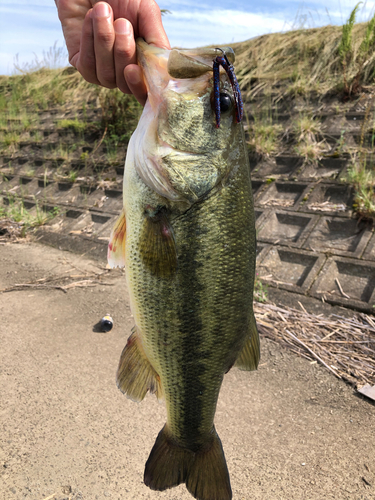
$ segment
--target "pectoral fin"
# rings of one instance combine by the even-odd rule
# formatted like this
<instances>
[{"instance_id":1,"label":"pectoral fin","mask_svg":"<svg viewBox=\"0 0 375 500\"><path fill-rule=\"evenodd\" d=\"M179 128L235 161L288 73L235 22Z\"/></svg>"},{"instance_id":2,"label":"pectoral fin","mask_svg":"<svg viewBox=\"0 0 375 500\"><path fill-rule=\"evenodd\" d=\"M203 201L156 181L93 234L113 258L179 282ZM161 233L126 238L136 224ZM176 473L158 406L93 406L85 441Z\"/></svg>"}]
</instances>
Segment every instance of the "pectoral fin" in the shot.
<instances>
[{"instance_id":1,"label":"pectoral fin","mask_svg":"<svg viewBox=\"0 0 375 500\"><path fill-rule=\"evenodd\" d=\"M173 230L164 209L156 210L149 208L146 212L140 243L140 252L142 259L145 264L153 274L159 277L166 278L173 276L177 268L177 252Z\"/></svg>"},{"instance_id":2,"label":"pectoral fin","mask_svg":"<svg viewBox=\"0 0 375 500\"><path fill-rule=\"evenodd\" d=\"M244 346L237 359L235 366L240 369L249 371L256 370L258 366L260 358L260 347L259 336L256 324L255 317L253 316L251 324L249 333Z\"/></svg>"},{"instance_id":3,"label":"pectoral fin","mask_svg":"<svg viewBox=\"0 0 375 500\"><path fill-rule=\"evenodd\" d=\"M125 213L123 209L114 227L110 236L110 240L108 246L107 258L109 264L112 268L125 266L125 247L126 225Z\"/></svg>"}]
</instances>

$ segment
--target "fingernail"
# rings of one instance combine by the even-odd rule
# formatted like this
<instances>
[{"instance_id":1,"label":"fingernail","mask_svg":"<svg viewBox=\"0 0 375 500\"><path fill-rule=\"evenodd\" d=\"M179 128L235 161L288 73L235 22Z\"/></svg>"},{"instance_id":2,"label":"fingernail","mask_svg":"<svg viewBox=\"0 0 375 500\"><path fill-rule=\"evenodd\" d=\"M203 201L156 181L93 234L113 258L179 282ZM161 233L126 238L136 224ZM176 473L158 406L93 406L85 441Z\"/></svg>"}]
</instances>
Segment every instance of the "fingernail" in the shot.
<instances>
[{"instance_id":1,"label":"fingernail","mask_svg":"<svg viewBox=\"0 0 375 500\"><path fill-rule=\"evenodd\" d=\"M109 7L107 3L103 2L99 2L101 3L96 4L94 10L93 8L95 16L99 18L105 17L109 17L110 13Z\"/></svg>"},{"instance_id":2,"label":"fingernail","mask_svg":"<svg viewBox=\"0 0 375 500\"><path fill-rule=\"evenodd\" d=\"M136 71L127 71L126 74L126 81L132 85L134 86L138 86L142 81L142 79L139 71L135 70Z\"/></svg>"},{"instance_id":3,"label":"fingernail","mask_svg":"<svg viewBox=\"0 0 375 500\"><path fill-rule=\"evenodd\" d=\"M115 33L121 35L131 35L132 30L131 27L131 23L124 19L120 18L115 21L114 25Z\"/></svg>"}]
</instances>

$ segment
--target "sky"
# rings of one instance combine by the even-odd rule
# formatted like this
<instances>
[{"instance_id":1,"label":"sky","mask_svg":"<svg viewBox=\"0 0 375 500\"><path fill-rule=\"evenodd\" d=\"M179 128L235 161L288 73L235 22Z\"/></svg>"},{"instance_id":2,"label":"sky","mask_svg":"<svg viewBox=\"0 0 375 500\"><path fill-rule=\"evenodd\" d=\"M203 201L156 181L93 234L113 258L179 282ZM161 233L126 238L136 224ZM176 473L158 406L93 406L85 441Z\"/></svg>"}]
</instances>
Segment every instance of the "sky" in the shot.
<instances>
[{"instance_id":1,"label":"sky","mask_svg":"<svg viewBox=\"0 0 375 500\"><path fill-rule=\"evenodd\" d=\"M226 0L159 0L159 6L163 9L167 9L172 13L163 16L163 22L172 46L186 47L195 47L210 44L219 44L223 45L246 40L266 33L285 31L292 29L317 27L329 24L343 24L356 4L356 0L331 0L327 11L326 1L318 0L301 1L297 0ZM16 57L20 66L42 58L52 46L64 48L64 41L54 1L50 0L0 0L0 74L14 74ZM375 13L375 0L362 2L357 21L366 21ZM60 61L60 65L69 64L64 56Z\"/></svg>"}]
</instances>

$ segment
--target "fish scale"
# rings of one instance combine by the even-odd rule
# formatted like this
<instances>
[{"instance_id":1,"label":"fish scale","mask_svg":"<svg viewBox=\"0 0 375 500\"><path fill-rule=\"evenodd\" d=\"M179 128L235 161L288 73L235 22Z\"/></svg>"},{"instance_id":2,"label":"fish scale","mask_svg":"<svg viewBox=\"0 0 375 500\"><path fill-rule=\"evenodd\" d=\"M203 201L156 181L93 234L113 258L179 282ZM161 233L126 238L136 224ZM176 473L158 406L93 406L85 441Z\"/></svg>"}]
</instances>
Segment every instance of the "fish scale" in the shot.
<instances>
[{"instance_id":1,"label":"fish scale","mask_svg":"<svg viewBox=\"0 0 375 500\"><path fill-rule=\"evenodd\" d=\"M134 400L141 401L148 390L164 398L167 410L167 423L160 432L146 464L144 480L152 489L163 490L184 482L193 496L200 500L228 500L232 497L228 472L221 443L214 426L215 410L224 374L236 363L242 369L255 369L259 361L259 340L252 307L255 264L255 225L249 164L242 125L235 122L234 109L221 115L221 128L215 127L215 112L212 108L212 75L208 73L210 53L199 77L200 66L194 65L194 77L177 85L175 79L168 84L167 63L170 51L148 47L143 41L138 43L139 60L144 72L150 99L146 106L139 125L129 144L124 176L124 211L112 235L109 254L110 263L124 262L132 310L136 327L121 355L117 378L118 387ZM232 94L225 73L222 77L222 91ZM169 84L180 92L189 90L188 99L169 89ZM126 224L125 245L116 239L118 234L123 237ZM181 65L193 54L189 51L182 59ZM118 255L115 250L124 248L125 255ZM178 55L174 54L174 69L178 63ZM149 81L164 82L158 87ZM187 68L181 72L186 78ZM198 86L200 92L192 92Z\"/></svg>"}]
</instances>

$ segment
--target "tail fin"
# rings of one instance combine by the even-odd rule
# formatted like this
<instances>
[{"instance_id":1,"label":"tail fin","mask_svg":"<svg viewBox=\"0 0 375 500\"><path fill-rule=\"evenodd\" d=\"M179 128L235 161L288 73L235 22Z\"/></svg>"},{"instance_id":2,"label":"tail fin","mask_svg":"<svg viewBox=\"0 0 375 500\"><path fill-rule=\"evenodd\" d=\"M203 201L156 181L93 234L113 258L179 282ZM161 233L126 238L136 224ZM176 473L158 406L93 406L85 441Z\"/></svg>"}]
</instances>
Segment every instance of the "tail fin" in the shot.
<instances>
[{"instance_id":1,"label":"tail fin","mask_svg":"<svg viewBox=\"0 0 375 500\"><path fill-rule=\"evenodd\" d=\"M219 437L214 430L214 438L211 446L209 449L196 453L196 457L192 467L189 472L186 482L186 486L188 490L196 499L203 500L231 500L232 494L229 475L222 445Z\"/></svg>"},{"instance_id":2,"label":"tail fin","mask_svg":"<svg viewBox=\"0 0 375 500\"><path fill-rule=\"evenodd\" d=\"M154 490L162 491L185 482L189 492L198 500L231 500L232 494L227 466L220 438L214 429L212 442L207 446L196 452L179 446L172 441L168 435L168 430L165 425L158 436L145 466L144 481L147 486Z\"/></svg>"}]
</instances>

